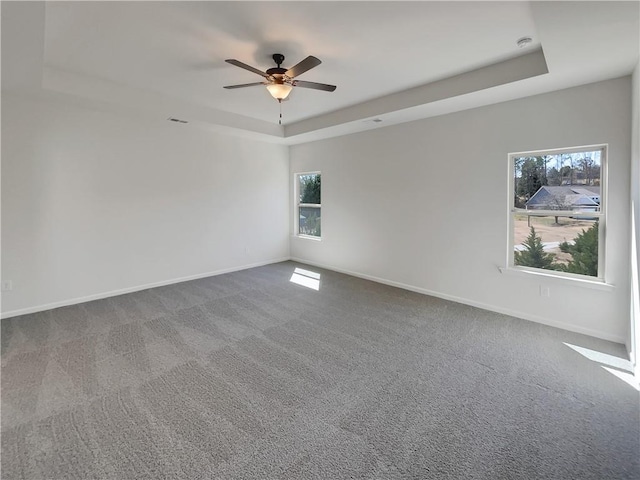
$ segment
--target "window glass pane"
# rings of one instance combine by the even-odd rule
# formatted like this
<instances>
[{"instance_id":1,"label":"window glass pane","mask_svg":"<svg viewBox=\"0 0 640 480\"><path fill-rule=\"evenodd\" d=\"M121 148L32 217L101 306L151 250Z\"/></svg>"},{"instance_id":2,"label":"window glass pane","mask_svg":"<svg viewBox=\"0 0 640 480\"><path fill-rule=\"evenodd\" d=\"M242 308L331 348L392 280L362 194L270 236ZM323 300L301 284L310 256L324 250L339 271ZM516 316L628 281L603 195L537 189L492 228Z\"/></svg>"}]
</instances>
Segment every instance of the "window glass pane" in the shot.
<instances>
[{"instance_id":1,"label":"window glass pane","mask_svg":"<svg viewBox=\"0 0 640 480\"><path fill-rule=\"evenodd\" d=\"M531 216L524 214L516 213L513 218L514 232L514 265L526 266L598 277L598 222L596 218L586 219L578 219L560 216Z\"/></svg>"},{"instance_id":2,"label":"window glass pane","mask_svg":"<svg viewBox=\"0 0 640 480\"><path fill-rule=\"evenodd\" d=\"M321 174L303 174L299 176L299 196L300 194L299 202L305 204L321 204Z\"/></svg>"},{"instance_id":3,"label":"window glass pane","mask_svg":"<svg viewBox=\"0 0 640 480\"><path fill-rule=\"evenodd\" d=\"M600 211L601 160L602 150L596 150L587 152L555 154L551 155L518 157L514 159L514 207L533 210Z\"/></svg>"},{"instance_id":4,"label":"window glass pane","mask_svg":"<svg viewBox=\"0 0 640 480\"><path fill-rule=\"evenodd\" d=\"M317 207L299 207L299 234L321 237L321 208Z\"/></svg>"}]
</instances>

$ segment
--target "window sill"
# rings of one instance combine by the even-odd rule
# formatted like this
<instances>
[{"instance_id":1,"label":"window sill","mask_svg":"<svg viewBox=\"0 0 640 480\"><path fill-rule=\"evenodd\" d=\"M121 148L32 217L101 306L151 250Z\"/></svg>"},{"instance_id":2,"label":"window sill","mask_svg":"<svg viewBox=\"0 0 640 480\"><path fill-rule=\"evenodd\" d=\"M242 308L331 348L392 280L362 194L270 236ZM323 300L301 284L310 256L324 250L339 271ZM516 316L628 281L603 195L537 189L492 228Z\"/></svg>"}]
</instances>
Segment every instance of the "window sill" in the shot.
<instances>
[{"instance_id":1,"label":"window sill","mask_svg":"<svg viewBox=\"0 0 640 480\"><path fill-rule=\"evenodd\" d=\"M581 287L591 289L611 292L615 290L615 285L603 282L603 281L578 278L564 276L551 273L527 270L511 267L499 267L499 271L503 274L511 275L530 278L538 278L541 280L548 280L560 282L567 285Z\"/></svg>"},{"instance_id":2,"label":"window sill","mask_svg":"<svg viewBox=\"0 0 640 480\"><path fill-rule=\"evenodd\" d=\"M295 234L291 237L305 239L321 242L321 237L317 237L308 235L303 235L299 234L297 235Z\"/></svg>"}]
</instances>

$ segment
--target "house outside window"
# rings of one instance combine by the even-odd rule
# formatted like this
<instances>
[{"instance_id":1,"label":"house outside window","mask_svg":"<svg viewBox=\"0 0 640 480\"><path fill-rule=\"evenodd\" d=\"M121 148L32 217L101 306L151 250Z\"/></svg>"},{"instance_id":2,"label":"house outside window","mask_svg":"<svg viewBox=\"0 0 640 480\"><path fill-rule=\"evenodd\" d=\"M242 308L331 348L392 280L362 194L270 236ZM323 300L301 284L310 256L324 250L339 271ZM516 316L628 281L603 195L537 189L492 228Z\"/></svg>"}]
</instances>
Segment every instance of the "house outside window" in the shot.
<instances>
[{"instance_id":1,"label":"house outside window","mask_svg":"<svg viewBox=\"0 0 640 480\"><path fill-rule=\"evenodd\" d=\"M509 237L508 266L512 268L522 270L541 271L562 277L604 281L604 245L606 218L606 145L582 147L509 154L510 184Z\"/></svg>"},{"instance_id":2,"label":"house outside window","mask_svg":"<svg viewBox=\"0 0 640 480\"><path fill-rule=\"evenodd\" d=\"M321 236L321 172L309 172L307 173L300 173L295 175L295 190L296 212L295 216L296 232L298 236L315 238L319 239Z\"/></svg>"}]
</instances>

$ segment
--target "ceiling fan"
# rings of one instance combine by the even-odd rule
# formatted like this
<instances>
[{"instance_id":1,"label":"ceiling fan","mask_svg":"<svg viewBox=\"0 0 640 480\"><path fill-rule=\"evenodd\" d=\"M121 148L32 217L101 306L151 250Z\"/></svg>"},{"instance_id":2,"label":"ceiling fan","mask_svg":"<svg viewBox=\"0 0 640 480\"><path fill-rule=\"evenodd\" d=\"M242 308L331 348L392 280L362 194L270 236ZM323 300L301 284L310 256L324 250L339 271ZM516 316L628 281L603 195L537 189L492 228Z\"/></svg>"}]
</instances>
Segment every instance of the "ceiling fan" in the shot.
<instances>
[{"instance_id":1,"label":"ceiling fan","mask_svg":"<svg viewBox=\"0 0 640 480\"><path fill-rule=\"evenodd\" d=\"M265 81L246 84L233 85L222 87L228 89L233 89L261 85L265 85L270 94L279 102L281 102L286 99L294 87L300 87L332 92L336 89L336 86L320 83L296 80L296 77L317 66L322 62L314 56L309 56L290 69L281 68L285 58L282 54L276 53L271 56L278 67L270 68L265 72L234 59L227 59L226 62L257 74L265 78Z\"/></svg>"}]
</instances>

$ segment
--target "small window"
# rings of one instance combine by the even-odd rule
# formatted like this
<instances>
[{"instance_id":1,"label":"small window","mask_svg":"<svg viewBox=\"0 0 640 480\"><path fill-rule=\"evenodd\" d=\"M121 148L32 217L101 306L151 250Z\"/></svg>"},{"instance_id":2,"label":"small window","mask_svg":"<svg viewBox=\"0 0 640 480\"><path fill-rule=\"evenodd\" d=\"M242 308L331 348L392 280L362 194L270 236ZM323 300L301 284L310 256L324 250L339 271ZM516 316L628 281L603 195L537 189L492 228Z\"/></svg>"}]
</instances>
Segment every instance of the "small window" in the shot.
<instances>
[{"instance_id":1,"label":"small window","mask_svg":"<svg viewBox=\"0 0 640 480\"><path fill-rule=\"evenodd\" d=\"M530 270L542 270L562 276L604 280L605 183L606 145L578 148L510 154L510 223L509 266L517 269Z\"/></svg>"},{"instance_id":2,"label":"small window","mask_svg":"<svg viewBox=\"0 0 640 480\"><path fill-rule=\"evenodd\" d=\"M298 235L319 238L321 237L321 176L320 172L314 172L312 173L306 173L296 174L296 227Z\"/></svg>"}]
</instances>

